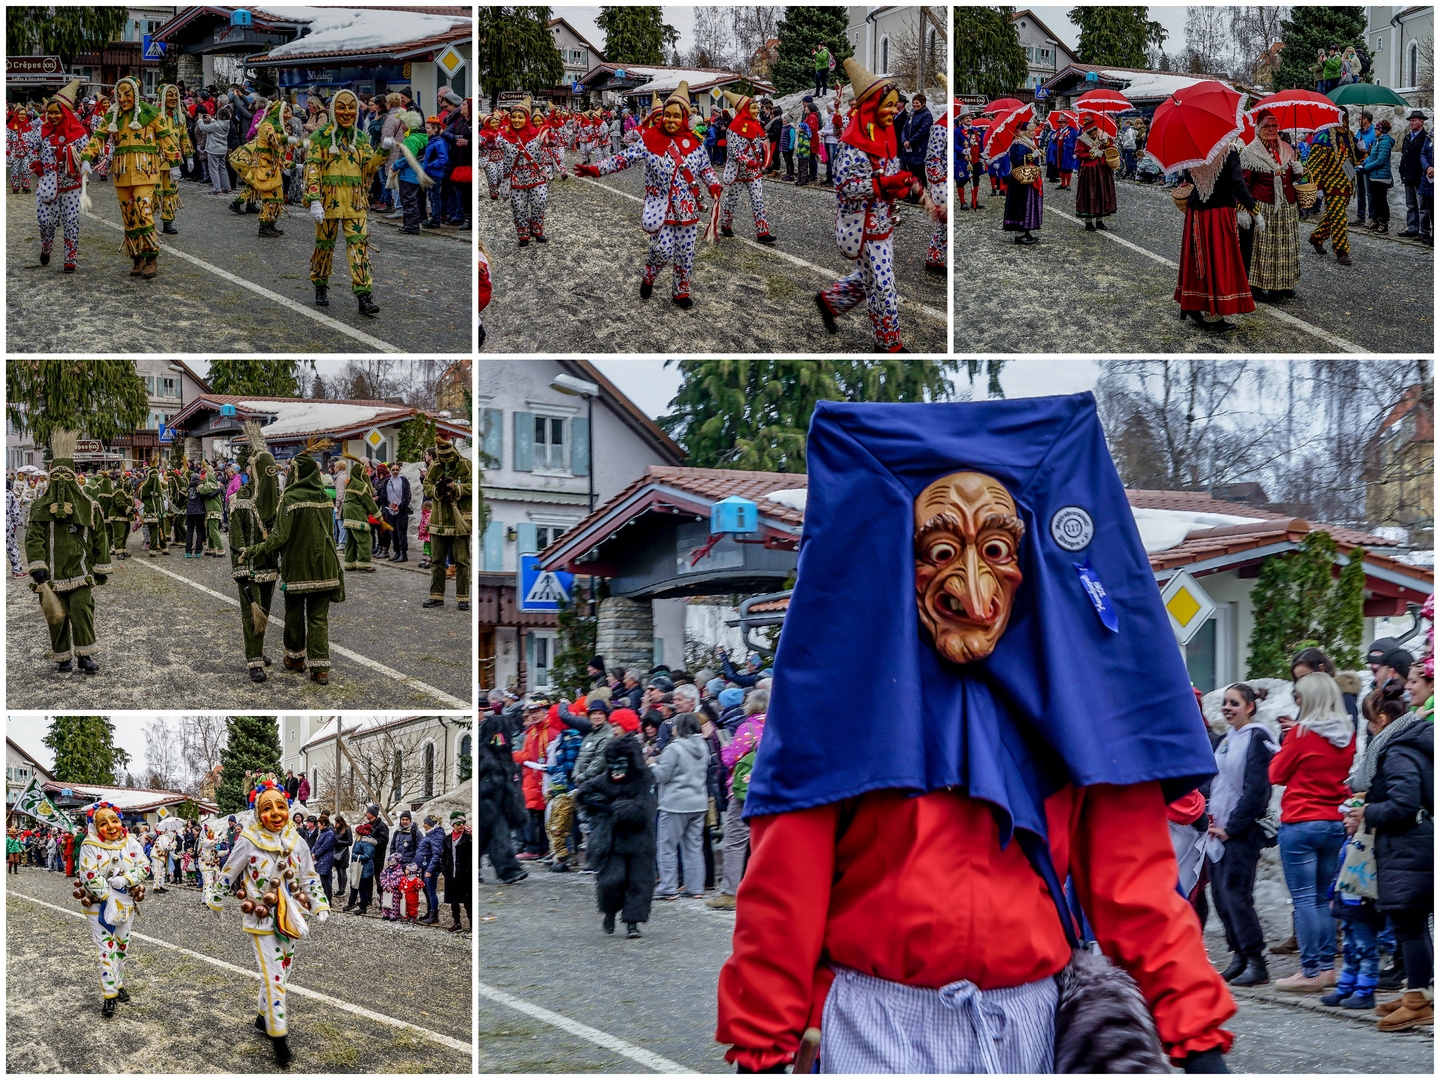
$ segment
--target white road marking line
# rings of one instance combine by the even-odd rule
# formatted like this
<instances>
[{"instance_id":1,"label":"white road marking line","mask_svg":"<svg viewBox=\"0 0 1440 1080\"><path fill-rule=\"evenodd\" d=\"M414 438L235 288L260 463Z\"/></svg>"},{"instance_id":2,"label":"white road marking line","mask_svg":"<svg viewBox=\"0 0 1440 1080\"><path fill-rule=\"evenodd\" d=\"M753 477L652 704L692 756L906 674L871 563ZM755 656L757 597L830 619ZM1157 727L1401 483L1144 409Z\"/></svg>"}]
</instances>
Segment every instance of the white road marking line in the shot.
<instances>
[{"instance_id":1,"label":"white road marking line","mask_svg":"<svg viewBox=\"0 0 1440 1080\"><path fill-rule=\"evenodd\" d=\"M445 704L458 709L471 709L471 703L455 697L419 679L409 676L372 659L332 643L330 647L331 651L379 672L401 683L421 690L435 697ZM158 571L237 608L241 605L237 597L227 596L183 576L143 560L139 565Z\"/></svg>"},{"instance_id":2,"label":"white road marking line","mask_svg":"<svg viewBox=\"0 0 1440 1080\"><path fill-rule=\"evenodd\" d=\"M401 353L407 351L380 339L369 335L323 313L306 307L291 299L269 290L176 248L159 245L162 252L178 257L211 272L224 279L245 288L285 307L379 350L388 353ZM85 216L123 233L123 228L91 212L85 212Z\"/></svg>"},{"instance_id":3,"label":"white road marking line","mask_svg":"<svg viewBox=\"0 0 1440 1080\"><path fill-rule=\"evenodd\" d=\"M289 983L286 991L300 996L314 999L372 1021L415 1032L427 1039L454 1050L471 1054L473 1067L473 1048L466 1042L425 1028L418 1025L355 1005L320 992ZM132 931L131 938L169 948L190 957L253 980L259 980L262 976L257 972L186 948L171 942ZM62 913L84 919L84 914L53 904L14 890L7 889L7 893Z\"/></svg>"},{"instance_id":4,"label":"white road marking line","mask_svg":"<svg viewBox=\"0 0 1440 1080\"><path fill-rule=\"evenodd\" d=\"M776 246L762 244L744 237L734 237L734 239L766 253L783 259L795 265L815 271L828 280L836 280L837 271L807 261L781 250ZM945 323L947 318L944 312L901 296L899 298L901 305L929 318ZM575 176L574 179L590 183L634 201L643 203L643 199L624 191L590 178ZM697 237L697 247L700 242Z\"/></svg>"},{"instance_id":5,"label":"white road marking line","mask_svg":"<svg viewBox=\"0 0 1440 1080\"><path fill-rule=\"evenodd\" d=\"M1371 351L1357 346L1306 321L1282 311L1271 305L1256 304L1257 312L1264 312L1275 318L1322 340L1344 352L1353 353L1365 353ZM1114 234L1108 230L1096 232L1112 241L1118 243L1166 266L1178 270L1178 263L1172 261ZM1046 213L1053 213L1077 224L1081 224L1080 220L1054 208L1046 208Z\"/></svg>"},{"instance_id":6,"label":"white road marking line","mask_svg":"<svg viewBox=\"0 0 1440 1080\"><path fill-rule=\"evenodd\" d=\"M637 1046L625 1040L519 998L482 982L478 982L479 993L497 1003L523 1013L602 1047L660 1073L692 1073L697 1071Z\"/></svg>"}]
</instances>

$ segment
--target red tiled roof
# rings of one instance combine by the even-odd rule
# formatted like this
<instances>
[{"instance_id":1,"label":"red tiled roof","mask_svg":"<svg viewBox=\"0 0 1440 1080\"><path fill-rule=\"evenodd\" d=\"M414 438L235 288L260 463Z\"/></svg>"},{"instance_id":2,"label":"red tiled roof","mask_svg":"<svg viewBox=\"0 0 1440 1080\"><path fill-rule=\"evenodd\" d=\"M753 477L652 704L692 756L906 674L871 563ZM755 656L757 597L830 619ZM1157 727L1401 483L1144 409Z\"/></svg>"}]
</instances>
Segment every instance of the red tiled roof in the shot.
<instances>
[{"instance_id":1,"label":"red tiled roof","mask_svg":"<svg viewBox=\"0 0 1440 1080\"><path fill-rule=\"evenodd\" d=\"M1202 492L1155 490L1126 490L1127 498L1132 508L1212 513L1261 519L1270 522L1298 522L1302 527L1300 533L1316 530L1327 531L1340 545L1397 546L1395 542L1375 535L1339 526L1307 523L1286 515L1245 504L1233 503L1214 498ZM1253 528L1249 526L1229 526L1219 530L1198 530L1187 537L1186 545L1194 538L1222 535L1226 530L1238 528ZM1185 544L1169 549L1164 554L1179 550Z\"/></svg>"}]
</instances>

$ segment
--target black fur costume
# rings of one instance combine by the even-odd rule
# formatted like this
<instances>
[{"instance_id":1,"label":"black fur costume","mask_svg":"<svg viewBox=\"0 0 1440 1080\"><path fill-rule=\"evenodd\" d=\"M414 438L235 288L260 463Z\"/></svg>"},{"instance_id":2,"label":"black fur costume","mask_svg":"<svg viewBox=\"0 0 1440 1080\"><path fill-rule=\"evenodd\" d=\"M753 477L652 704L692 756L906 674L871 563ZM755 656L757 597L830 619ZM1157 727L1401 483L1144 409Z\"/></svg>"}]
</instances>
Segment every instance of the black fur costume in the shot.
<instances>
[{"instance_id":1,"label":"black fur costume","mask_svg":"<svg viewBox=\"0 0 1440 1080\"><path fill-rule=\"evenodd\" d=\"M491 713L480 722L476 773L478 794L476 843L475 850L482 856L488 853L497 874L502 881L512 881L525 873L516 858L512 838L512 829L524 826L526 815L521 787L515 775L516 769L506 722Z\"/></svg>"},{"instance_id":2,"label":"black fur costume","mask_svg":"<svg viewBox=\"0 0 1440 1080\"><path fill-rule=\"evenodd\" d=\"M647 922L656 881L656 820L658 797L651 773L645 763L639 739L632 733L611 741L605 749L606 771L582 784L576 793L580 806L587 811L592 827L587 846L587 865L597 870L597 903L600 911L608 916L618 912L626 924ZM623 781L613 781L609 771L623 761L627 774Z\"/></svg>"}]
</instances>

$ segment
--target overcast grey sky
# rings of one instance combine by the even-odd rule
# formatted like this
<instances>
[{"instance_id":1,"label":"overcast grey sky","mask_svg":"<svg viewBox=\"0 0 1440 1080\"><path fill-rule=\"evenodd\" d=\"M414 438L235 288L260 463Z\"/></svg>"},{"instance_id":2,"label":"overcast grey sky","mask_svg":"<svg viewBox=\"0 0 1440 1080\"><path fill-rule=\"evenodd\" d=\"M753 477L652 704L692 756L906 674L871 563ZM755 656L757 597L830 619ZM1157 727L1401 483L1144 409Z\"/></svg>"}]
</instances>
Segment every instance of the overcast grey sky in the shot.
<instances>
[{"instance_id":1,"label":"overcast grey sky","mask_svg":"<svg viewBox=\"0 0 1440 1080\"><path fill-rule=\"evenodd\" d=\"M1148 17L1161 23L1168 34L1163 46L1166 52L1172 54L1182 52L1186 41L1185 24L1188 8L1183 6L1152 6L1148 7ZM1079 29L1066 15L1075 5L1059 6L1041 6L1028 8L1073 53L1077 46Z\"/></svg>"}]
</instances>

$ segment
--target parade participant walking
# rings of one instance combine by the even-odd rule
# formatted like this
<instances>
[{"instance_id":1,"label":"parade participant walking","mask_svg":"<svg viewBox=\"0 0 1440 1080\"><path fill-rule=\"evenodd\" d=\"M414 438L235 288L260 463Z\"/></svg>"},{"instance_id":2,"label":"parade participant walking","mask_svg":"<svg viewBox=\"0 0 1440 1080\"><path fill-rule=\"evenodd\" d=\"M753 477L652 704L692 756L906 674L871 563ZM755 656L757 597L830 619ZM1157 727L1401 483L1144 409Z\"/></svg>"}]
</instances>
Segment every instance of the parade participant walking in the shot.
<instances>
[{"instance_id":1,"label":"parade participant walking","mask_svg":"<svg viewBox=\"0 0 1440 1080\"><path fill-rule=\"evenodd\" d=\"M161 84L157 94L157 103L167 123L170 147L176 159L184 159L186 171L193 171L195 150L188 128L187 114L181 102L179 88L173 84ZM162 173L160 179L160 205L163 233L173 235L178 232L173 223L177 213L183 206L178 187L178 176L172 171Z\"/></svg>"},{"instance_id":2,"label":"parade participant walking","mask_svg":"<svg viewBox=\"0 0 1440 1080\"><path fill-rule=\"evenodd\" d=\"M1267 227L1265 217L1257 212L1257 203L1243 177L1240 154L1231 146L1219 150L1212 162L1190 167L1183 175L1192 188L1187 197L1177 285L1173 297L1180 306L1180 318L1190 317L1204 329L1220 332L1235 329L1224 316L1255 311L1255 304L1237 234L1237 204L1243 204L1248 212L1239 228L1245 229L1253 219L1253 229L1263 235Z\"/></svg>"},{"instance_id":3,"label":"parade participant walking","mask_svg":"<svg viewBox=\"0 0 1440 1080\"><path fill-rule=\"evenodd\" d=\"M368 254L367 193L371 181L384 161L389 147L371 148L368 137L359 123L359 102L354 92L343 88L331 96L328 125L311 137L304 173L305 199L317 233L311 263L311 280L314 285L316 306L329 305L328 285L335 247L342 231L352 283L360 314L375 315L380 309L372 300L372 280Z\"/></svg>"},{"instance_id":4,"label":"parade participant walking","mask_svg":"<svg viewBox=\"0 0 1440 1080\"><path fill-rule=\"evenodd\" d=\"M333 506L322 485L319 467L312 455L319 447L310 443L296 460L281 499L275 524L261 544L246 547L239 558L258 567L260 559L279 553L285 603L284 627L285 669L298 672L309 669L311 680L323 686L329 683L329 605L346 601L343 571L336 555L332 532Z\"/></svg>"},{"instance_id":5,"label":"parade participant walking","mask_svg":"<svg viewBox=\"0 0 1440 1080\"><path fill-rule=\"evenodd\" d=\"M917 179L900 169L894 126L895 118L901 109L896 82L874 75L848 56L843 63L850 81L854 106L837 150L835 177L837 204L835 239L841 255L859 264L853 271L814 296L827 331L837 332L836 318L865 300L872 325L876 352L906 352L901 339L893 252L894 202L919 185Z\"/></svg>"},{"instance_id":6,"label":"parade participant walking","mask_svg":"<svg viewBox=\"0 0 1440 1080\"><path fill-rule=\"evenodd\" d=\"M648 300L659 272L668 263L673 265L672 301L684 310L693 307L690 284L700 217L703 211L700 183L705 183L713 200L719 198L722 188L701 142L689 129L690 102L688 84L683 82L665 101L662 114L642 131L641 142L593 165L576 166L577 175L596 177L620 171L640 162L644 164L646 196L641 213L641 227L651 237L638 294ZM761 203L756 230L766 229ZM750 181L753 196L759 180Z\"/></svg>"},{"instance_id":7,"label":"parade participant walking","mask_svg":"<svg viewBox=\"0 0 1440 1080\"><path fill-rule=\"evenodd\" d=\"M204 827L203 835L197 845L197 860L201 883L202 897L210 897L216 890L215 880L224 862L219 853L219 844L216 838L215 826L207 823Z\"/></svg>"},{"instance_id":8,"label":"parade participant walking","mask_svg":"<svg viewBox=\"0 0 1440 1080\"><path fill-rule=\"evenodd\" d=\"M252 814L242 830L219 877L219 887L206 897L206 904L215 912L217 923L223 920L223 892L233 892L241 901L244 931L250 934L261 976L255 1027L269 1036L276 1062L283 1067L290 1061L286 996L296 941L309 936L309 916L324 924L331 911L310 852L289 818L287 794L273 776L246 777Z\"/></svg>"},{"instance_id":9,"label":"parade participant walking","mask_svg":"<svg viewBox=\"0 0 1440 1080\"><path fill-rule=\"evenodd\" d=\"M501 188L500 181L505 142L501 136L504 115L498 111L483 119L479 148L487 181L489 197L492 201L499 198Z\"/></svg>"},{"instance_id":10,"label":"parade participant walking","mask_svg":"<svg viewBox=\"0 0 1440 1080\"><path fill-rule=\"evenodd\" d=\"M510 198L519 247L526 247L532 238L539 243L547 242L544 232L544 219L548 200L553 134L549 129L536 126L531 115L531 99L527 97L510 111L507 125L501 133L502 151L500 174L500 193L502 198ZM586 164L590 159L591 135L587 125L584 146Z\"/></svg>"},{"instance_id":11,"label":"parade participant walking","mask_svg":"<svg viewBox=\"0 0 1440 1080\"><path fill-rule=\"evenodd\" d=\"M520 785L514 779L515 765L507 722L499 714L483 713L478 732L477 797L477 830L475 836L475 852L480 859L488 856L501 885L515 884L528 876L528 872L516 859L512 838L513 830L523 827L527 818Z\"/></svg>"},{"instance_id":12,"label":"parade participant walking","mask_svg":"<svg viewBox=\"0 0 1440 1080\"><path fill-rule=\"evenodd\" d=\"M944 276L948 259L948 186L950 147L949 110L943 110L939 119L934 121L929 133L923 161L926 190L932 205L938 209L926 259L926 270ZM944 76L937 76L944 87Z\"/></svg>"},{"instance_id":13,"label":"parade participant walking","mask_svg":"<svg viewBox=\"0 0 1440 1080\"><path fill-rule=\"evenodd\" d=\"M1347 227L1349 201L1353 187L1349 173L1353 173L1353 164L1346 170L1352 154L1338 142L1335 132L1322 130L1314 133L1306 166L1307 171L1321 189L1324 197L1324 212L1322 220L1309 237L1309 241L1318 256L1325 256L1325 241L1331 241L1339 265L1352 266Z\"/></svg>"},{"instance_id":14,"label":"parade participant walking","mask_svg":"<svg viewBox=\"0 0 1440 1080\"><path fill-rule=\"evenodd\" d=\"M456 564L455 591L458 610L470 611L469 594L471 557L472 514L471 510L472 472L470 463L461 457L447 436L437 435L435 439L435 462L425 474L422 484L423 495L431 501L432 509L428 528L431 539L432 572L429 596L421 607L443 607L446 591L446 568L448 560Z\"/></svg>"},{"instance_id":15,"label":"parade participant walking","mask_svg":"<svg viewBox=\"0 0 1440 1080\"><path fill-rule=\"evenodd\" d=\"M100 469L96 478L85 486L85 492L95 501L98 514L96 528L105 532L105 548L112 564L115 557L108 520L115 493L109 474Z\"/></svg>"},{"instance_id":16,"label":"parade participant walking","mask_svg":"<svg viewBox=\"0 0 1440 1080\"><path fill-rule=\"evenodd\" d=\"M73 80L53 97L45 107L45 119L33 144L35 156L29 167L36 175L37 216L41 240L40 264L49 265L57 224L62 228L64 254L63 273L75 273L78 257L79 221L83 178L81 155L90 136L73 111L79 80Z\"/></svg>"},{"instance_id":17,"label":"parade participant walking","mask_svg":"<svg viewBox=\"0 0 1440 1080\"><path fill-rule=\"evenodd\" d=\"M12 194L29 193L32 175L30 158L32 151L32 131L33 125L27 106L11 106L8 111L7 120L6 150Z\"/></svg>"},{"instance_id":18,"label":"parade participant walking","mask_svg":"<svg viewBox=\"0 0 1440 1080\"><path fill-rule=\"evenodd\" d=\"M73 456L78 434L74 430L55 429L49 439L51 459L47 491L32 507L26 533L26 570L33 580L32 591L36 593L50 632L52 655L60 672L72 671L72 657L83 673L94 674L98 668L92 657L97 648L92 586L105 584L110 573L109 540L102 509L77 483Z\"/></svg>"},{"instance_id":19,"label":"parade participant walking","mask_svg":"<svg viewBox=\"0 0 1440 1080\"><path fill-rule=\"evenodd\" d=\"M1075 127L1067 125L1053 137L1057 148L1057 168L1062 191L1070 188L1073 174L1078 164L1077 150L1080 133Z\"/></svg>"},{"instance_id":20,"label":"parade participant walking","mask_svg":"<svg viewBox=\"0 0 1440 1080\"><path fill-rule=\"evenodd\" d=\"M252 681L259 683L268 679L264 668L271 663L264 653L264 641L276 582L280 576L278 555L274 553L246 560L243 553L265 541L278 513L280 495L275 462L267 447L260 424L251 420L244 423L248 443L239 447L236 457L245 480L232 501L228 536L233 578L238 588L245 661Z\"/></svg>"},{"instance_id":21,"label":"parade participant walking","mask_svg":"<svg viewBox=\"0 0 1440 1080\"><path fill-rule=\"evenodd\" d=\"M1098 127L1098 117L1093 113L1083 113L1080 120L1084 131L1079 137L1074 151L1080 174L1076 188L1076 216L1085 222L1086 231L1107 230L1103 218L1113 215L1117 210L1116 192L1112 169L1106 155L1107 151L1114 149L1114 140Z\"/></svg>"},{"instance_id":22,"label":"parade participant walking","mask_svg":"<svg viewBox=\"0 0 1440 1080\"><path fill-rule=\"evenodd\" d=\"M103 1002L101 1013L106 1018L114 1017L116 1002L127 1002L132 999L124 984L124 967L130 935L138 903L143 899L148 866L139 842L124 827L114 804L98 800L87 809L87 834L81 845L75 894L84 908L98 955Z\"/></svg>"},{"instance_id":23,"label":"parade participant walking","mask_svg":"<svg viewBox=\"0 0 1440 1080\"><path fill-rule=\"evenodd\" d=\"M639 740L633 733L612 740L605 748L606 771L581 785L574 798L589 816L591 830L587 843L587 867L597 871L596 886L597 905L603 916L603 929L608 935L615 931L617 913L627 925L627 938L641 938L640 924L648 921L656 879L656 835L657 797L654 779L646 766Z\"/></svg>"},{"instance_id":24,"label":"parade participant walking","mask_svg":"<svg viewBox=\"0 0 1440 1080\"><path fill-rule=\"evenodd\" d=\"M289 104L277 98L266 110L252 139L232 153L230 159L243 183L242 193L230 204L230 209L237 214L244 214L246 203L260 203L258 237L276 237L284 234L275 225L283 211L283 176L293 154L291 147L300 141L287 131L291 114Z\"/></svg>"},{"instance_id":25,"label":"parade participant walking","mask_svg":"<svg viewBox=\"0 0 1440 1080\"><path fill-rule=\"evenodd\" d=\"M725 187L720 222L721 236L733 236L732 226L733 214L740 201L741 189L745 189L752 213L757 242L771 244L777 241L771 233L764 203L762 176L769 162L770 143L758 118L758 106L753 98L724 91L725 98L734 115L727 132L726 153L722 181Z\"/></svg>"},{"instance_id":26,"label":"parade participant walking","mask_svg":"<svg viewBox=\"0 0 1440 1080\"><path fill-rule=\"evenodd\" d=\"M1036 245L1040 240L1032 234L1042 228L1044 194L1040 171L1040 153L1034 143L1034 125L1032 121L1021 124L1005 157L1009 175L1005 183L1005 200L1002 231L1019 233L1013 242L1017 245Z\"/></svg>"},{"instance_id":27,"label":"parade participant walking","mask_svg":"<svg viewBox=\"0 0 1440 1080\"><path fill-rule=\"evenodd\" d=\"M971 188L970 209L979 210L978 199L981 180L986 171L979 158L983 141L983 133L972 126L972 117L963 114L955 131L955 145L954 149L959 209L965 209L964 188L968 181ZM991 186L993 195L995 185L992 177Z\"/></svg>"},{"instance_id":28,"label":"parade participant walking","mask_svg":"<svg viewBox=\"0 0 1440 1080\"><path fill-rule=\"evenodd\" d=\"M178 179L180 158L167 121L160 111L142 100L139 78L131 76L120 79L116 86L114 102L103 126L93 135L82 154L82 174L88 174L93 164L107 152L107 143L113 143L110 172L120 207L127 253L132 259L131 275L152 278L158 273L159 248L154 228L154 198L162 173L167 171L173 181Z\"/></svg>"},{"instance_id":29,"label":"parade participant walking","mask_svg":"<svg viewBox=\"0 0 1440 1080\"><path fill-rule=\"evenodd\" d=\"M200 483L196 489L203 502L206 536L205 555L213 557L223 557L225 553L220 536L220 525L223 514L223 488L212 466L202 463L200 475Z\"/></svg>"},{"instance_id":30,"label":"parade participant walking","mask_svg":"<svg viewBox=\"0 0 1440 1080\"><path fill-rule=\"evenodd\" d=\"M167 480L161 476L158 460L152 460L146 472L146 476L138 490L138 496L141 501L140 522L146 526L148 555L152 559L159 554L168 554L167 519L166 510Z\"/></svg>"},{"instance_id":31,"label":"parade participant walking","mask_svg":"<svg viewBox=\"0 0 1440 1080\"><path fill-rule=\"evenodd\" d=\"M342 457L352 462L345 485L342 506L342 525L346 531L344 569L370 573L376 570L372 564L373 524L380 519L380 512L373 495L365 464L360 458L345 452Z\"/></svg>"},{"instance_id":32,"label":"parade participant walking","mask_svg":"<svg viewBox=\"0 0 1440 1080\"><path fill-rule=\"evenodd\" d=\"M111 531L110 546L113 557L123 559L130 558L127 548L131 522L135 515L135 492L132 488L128 473L122 475L118 468L112 475L114 485L110 507L101 507L107 511L109 527Z\"/></svg>"},{"instance_id":33,"label":"parade participant walking","mask_svg":"<svg viewBox=\"0 0 1440 1080\"><path fill-rule=\"evenodd\" d=\"M1295 186L1305 170L1291 145L1280 138L1278 123L1273 113L1263 109L1256 116L1256 134L1239 155L1244 184L1260 207L1252 233L1252 253L1246 268L1250 287L1258 292L1256 299L1267 299L1266 292L1293 298L1299 277L1299 215Z\"/></svg>"}]
</instances>

